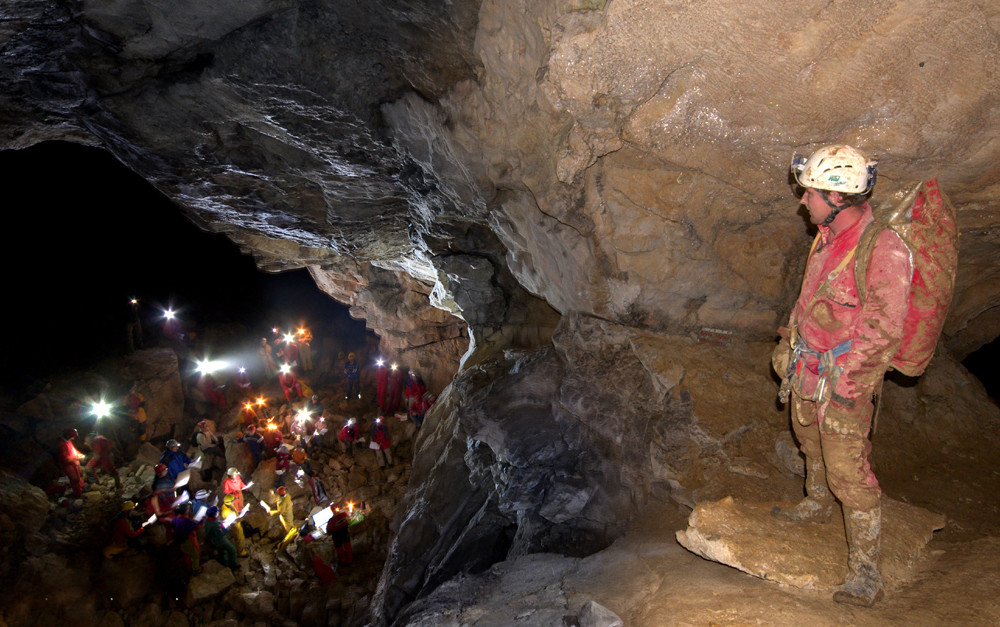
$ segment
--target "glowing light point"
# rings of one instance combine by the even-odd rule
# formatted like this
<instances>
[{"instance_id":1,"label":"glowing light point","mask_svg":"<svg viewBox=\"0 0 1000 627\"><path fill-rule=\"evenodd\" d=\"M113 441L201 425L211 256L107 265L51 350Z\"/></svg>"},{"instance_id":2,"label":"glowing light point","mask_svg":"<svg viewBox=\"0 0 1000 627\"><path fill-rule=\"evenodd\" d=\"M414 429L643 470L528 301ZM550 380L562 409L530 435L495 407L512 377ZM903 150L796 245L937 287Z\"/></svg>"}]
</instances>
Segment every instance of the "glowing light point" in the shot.
<instances>
[{"instance_id":1,"label":"glowing light point","mask_svg":"<svg viewBox=\"0 0 1000 627\"><path fill-rule=\"evenodd\" d=\"M291 366L288 364L283 364L280 368L280 372L283 374L287 374L291 372Z\"/></svg>"},{"instance_id":2,"label":"glowing light point","mask_svg":"<svg viewBox=\"0 0 1000 627\"><path fill-rule=\"evenodd\" d=\"M291 333L289 333L284 335L284 340L286 343L290 343L295 341L295 336Z\"/></svg>"},{"instance_id":3,"label":"glowing light point","mask_svg":"<svg viewBox=\"0 0 1000 627\"><path fill-rule=\"evenodd\" d=\"M172 320L176 317L176 313L171 309L168 309L163 311L163 317L167 319L168 320Z\"/></svg>"},{"instance_id":4,"label":"glowing light point","mask_svg":"<svg viewBox=\"0 0 1000 627\"><path fill-rule=\"evenodd\" d=\"M391 365L391 369L394 370L396 370L398 366L397 365L396 363L392 363Z\"/></svg>"},{"instance_id":5,"label":"glowing light point","mask_svg":"<svg viewBox=\"0 0 1000 627\"><path fill-rule=\"evenodd\" d=\"M377 362L376 361L378 367L382 367L384 364L384 360L382 359L378 359Z\"/></svg>"},{"instance_id":6,"label":"glowing light point","mask_svg":"<svg viewBox=\"0 0 1000 627\"><path fill-rule=\"evenodd\" d=\"M245 374L246 370L246 368L241 366L241 367L238 368L238 372L241 374Z\"/></svg>"},{"instance_id":7,"label":"glowing light point","mask_svg":"<svg viewBox=\"0 0 1000 627\"><path fill-rule=\"evenodd\" d=\"M93 404L91 411L93 415L100 419L109 416L111 412L111 405L103 400Z\"/></svg>"}]
</instances>

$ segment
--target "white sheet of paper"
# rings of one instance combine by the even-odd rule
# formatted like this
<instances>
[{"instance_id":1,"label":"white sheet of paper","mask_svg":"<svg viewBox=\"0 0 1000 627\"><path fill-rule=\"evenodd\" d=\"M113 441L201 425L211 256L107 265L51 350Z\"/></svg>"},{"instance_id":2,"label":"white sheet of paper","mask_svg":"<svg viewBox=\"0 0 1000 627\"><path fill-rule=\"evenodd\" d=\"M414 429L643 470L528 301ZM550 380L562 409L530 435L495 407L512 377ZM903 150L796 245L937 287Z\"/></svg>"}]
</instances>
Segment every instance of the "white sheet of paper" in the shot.
<instances>
[{"instance_id":1,"label":"white sheet of paper","mask_svg":"<svg viewBox=\"0 0 1000 627\"><path fill-rule=\"evenodd\" d=\"M190 469L200 469L202 466L202 458L200 455L195 461L189 464L187 468Z\"/></svg>"},{"instance_id":2,"label":"white sheet of paper","mask_svg":"<svg viewBox=\"0 0 1000 627\"><path fill-rule=\"evenodd\" d=\"M333 516L334 514L330 508L326 507L316 513L312 517L315 525L320 532L325 532L326 525Z\"/></svg>"},{"instance_id":3,"label":"white sheet of paper","mask_svg":"<svg viewBox=\"0 0 1000 627\"><path fill-rule=\"evenodd\" d=\"M242 489L243 490L247 490L253 485L253 481L249 482L251 483L245 485Z\"/></svg>"},{"instance_id":4,"label":"white sheet of paper","mask_svg":"<svg viewBox=\"0 0 1000 627\"><path fill-rule=\"evenodd\" d=\"M373 441L369 443L369 448L375 450L379 449L381 445Z\"/></svg>"},{"instance_id":5,"label":"white sheet of paper","mask_svg":"<svg viewBox=\"0 0 1000 627\"><path fill-rule=\"evenodd\" d=\"M191 469L186 469L180 472L177 476L174 483L174 488L179 488L185 486L189 483L191 476Z\"/></svg>"},{"instance_id":6,"label":"white sheet of paper","mask_svg":"<svg viewBox=\"0 0 1000 627\"><path fill-rule=\"evenodd\" d=\"M155 513L151 515L149 519L142 524L142 527L145 527L157 521L157 516Z\"/></svg>"},{"instance_id":7,"label":"white sheet of paper","mask_svg":"<svg viewBox=\"0 0 1000 627\"><path fill-rule=\"evenodd\" d=\"M203 506L199 506L198 510L193 518L196 521L200 521L204 518L207 513L207 507Z\"/></svg>"},{"instance_id":8,"label":"white sheet of paper","mask_svg":"<svg viewBox=\"0 0 1000 627\"><path fill-rule=\"evenodd\" d=\"M222 527L227 528L234 523L237 519L236 513L231 513L223 520Z\"/></svg>"}]
</instances>

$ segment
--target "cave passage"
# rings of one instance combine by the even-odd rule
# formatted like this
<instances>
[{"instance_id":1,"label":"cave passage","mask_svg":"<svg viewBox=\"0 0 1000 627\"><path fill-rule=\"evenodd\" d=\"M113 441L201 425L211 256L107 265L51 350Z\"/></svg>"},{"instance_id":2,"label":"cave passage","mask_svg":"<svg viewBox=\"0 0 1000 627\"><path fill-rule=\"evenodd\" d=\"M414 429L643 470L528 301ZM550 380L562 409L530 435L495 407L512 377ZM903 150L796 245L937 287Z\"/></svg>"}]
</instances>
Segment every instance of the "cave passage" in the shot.
<instances>
[{"instance_id":1,"label":"cave passage","mask_svg":"<svg viewBox=\"0 0 1000 627\"><path fill-rule=\"evenodd\" d=\"M87 367L98 359L127 353L125 326L129 313L128 298L138 297L146 341L156 340L164 308L175 308L189 330L226 329L222 334L249 344L276 325L309 324L315 333L333 337L338 345L350 348L373 344L377 339L361 322L350 317L348 309L319 290L306 270L264 274L223 235L203 232L181 214L181 210L155 188L103 150L66 142L45 142L23 150L0 151L0 168L7 182L7 232L10 239L2 250L8 299L6 344L11 358L3 361L3 394L16 398L46 376Z\"/></svg>"}]
</instances>

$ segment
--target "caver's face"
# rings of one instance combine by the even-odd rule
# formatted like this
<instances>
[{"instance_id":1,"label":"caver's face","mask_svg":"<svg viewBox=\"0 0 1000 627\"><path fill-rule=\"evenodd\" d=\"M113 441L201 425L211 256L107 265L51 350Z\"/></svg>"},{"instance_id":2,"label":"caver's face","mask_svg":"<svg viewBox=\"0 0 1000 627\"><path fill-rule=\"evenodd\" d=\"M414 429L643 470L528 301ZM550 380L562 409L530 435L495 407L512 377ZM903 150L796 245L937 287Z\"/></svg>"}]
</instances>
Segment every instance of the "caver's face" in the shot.
<instances>
[{"instance_id":1,"label":"caver's face","mask_svg":"<svg viewBox=\"0 0 1000 627\"><path fill-rule=\"evenodd\" d=\"M833 209L827 204L820 191L814 188L806 188L804 193L800 200L800 204L804 205L809 213L810 221L814 224L819 225L824 221Z\"/></svg>"}]
</instances>

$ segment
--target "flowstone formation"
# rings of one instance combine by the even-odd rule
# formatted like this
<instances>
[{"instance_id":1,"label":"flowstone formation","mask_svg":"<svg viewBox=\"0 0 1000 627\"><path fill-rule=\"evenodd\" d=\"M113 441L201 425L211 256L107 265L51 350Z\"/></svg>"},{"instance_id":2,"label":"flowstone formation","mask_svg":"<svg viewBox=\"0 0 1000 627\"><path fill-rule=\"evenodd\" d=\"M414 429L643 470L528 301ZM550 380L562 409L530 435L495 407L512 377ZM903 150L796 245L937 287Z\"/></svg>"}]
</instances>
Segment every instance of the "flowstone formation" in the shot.
<instances>
[{"instance_id":1,"label":"flowstone formation","mask_svg":"<svg viewBox=\"0 0 1000 627\"><path fill-rule=\"evenodd\" d=\"M666 3L649 0L512 0L230 1L203 3L127 0L19 0L0 7L0 148L21 148L50 139L103 147L166 194L201 228L227 234L267 272L306 267L323 290L350 306L380 337L383 349L400 355L438 389L458 376L427 423L395 545L382 579L380 621L457 571L489 566L490 561L537 550L587 551L609 542L658 489L688 504L723 496L705 479L723 467L752 482L767 474L759 453L774 446L749 417L781 430L782 417L770 400L766 347L793 300L811 233L785 183L790 152L836 142L851 143L881 158L877 205L916 180L936 175L958 210L961 257L956 293L940 348L958 360L1000 335L998 239L1000 88L1000 8L986 0L951 0L933 3L846 2ZM705 329L731 343L720 347L693 343ZM454 508L436 506L444 494L461 498ZM454 546L487 546L472 559Z\"/></svg>"}]
</instances>

